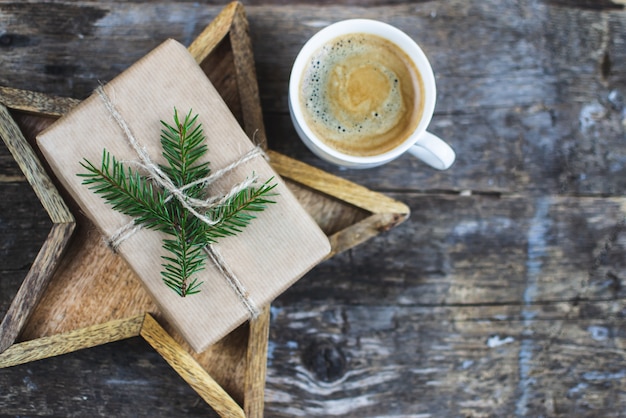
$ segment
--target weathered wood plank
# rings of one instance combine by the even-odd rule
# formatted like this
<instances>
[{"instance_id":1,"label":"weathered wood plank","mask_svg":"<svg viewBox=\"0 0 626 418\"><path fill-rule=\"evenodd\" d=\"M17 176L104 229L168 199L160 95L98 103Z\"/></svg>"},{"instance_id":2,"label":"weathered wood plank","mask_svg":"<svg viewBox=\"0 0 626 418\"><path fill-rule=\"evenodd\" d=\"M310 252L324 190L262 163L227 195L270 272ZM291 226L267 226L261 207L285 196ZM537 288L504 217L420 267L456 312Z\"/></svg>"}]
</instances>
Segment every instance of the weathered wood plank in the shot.
<instances>
[{"instance_id":1,"label":"weathered wood plank","mask_svg":"<svg viewBox=\"0 0 626 418\"><path fill-rule=\"evenodd\" d=\"M602 12L534 2L523 2L516 6L498 2L460 2L456 1L389 5L378 7L300 6L296 9L277 6L251 6L247 8L263 107L267 116L275 113L286 115L286 89L290 66L301 45L324 24L340 19L358 16L381 19L397 25L419 41L431 59L437 76L439 97L432 129L450 141L459 152L459 159L453 171L445 175L434 173L407 157L364 180L367 187L382 190L390 185L410 187L482 190L513 192L530 189L551 192L619 194L624 192L624 147L609 140L624 133L622 113L626 62L623 8ZM220 10L216 6L181 3L159 3L160 14L155 14L153 6L143 3L109 5L77 2L48 12L62 15L83 13L85 17L72 28L49 30L51 22L35 5L5 6L3 11L17 22L12 29L24 42L7 44L7 60L0 83L62 95L84 98L102 80L110 79L166 37L173 37L187 43ZM287 135L272 130L275 124L268 124L269 131L281 141L299 141L286 121L277 125L287 128ZM52 70L33 66L42 54L46 56ZM81 66L69 65L68 49L81 58ZM493 171L493 175L486 179L478 169ZM352 180L357 180L360 174L349 172L344 174ZM514 172L499 171L504 167L516 167ZM415 174L409 178L403 174L408 170ZM486 161L486 168L474 161ZM30 6L32 16L25 17Z\"/></svg>"},{"instance_id":2,"label":"weathered wood plank","mask_svg":"<svg viewBox=\"0 0 626 418\"><path fill-rule=\"evenodd\" d=\"M1 414L8 416L56 416L71 417L100 416L135 417L219 417L143 338L138 337L36 362L3 369L1 373L3 391L0 395Z\"/></svg>"},{"instance_id":3,"label":"weathered wood plank","mask_svg":"<svg viewBox=\"0 0 626 418\"><path fill-rule=\"evenodd\" d=\"M404 416L436 417L445 416L622 416L626 395L623 391L626 378L623 347L625 343L623 304L610 302L584 303L574 306L568 303L536 304L531 307L504 305L464 307L402 306L381 304L376 306L336 303L303 303L273 308L272 345L268 366L267 399L267 415L274 417L352 416L357 417Z\"/></svg>"},{"instance_id":4,"label":"weathered wood plank","mask_svg":"<svg viewBox=\"0 0 626 418\"><path fill-rule=\"evenodd\" d=\"M360 304L376 304L380 298L400 304L423 304L427 305L511 303L576 300L619 300L625 297L626 274L626 228L624 222L626 211L624 198L518 197L422 195L401 194L402 199L410 206L412 216L406 223L345 254L341 254L319 266L310 274L287 291L283 300L296 302L302 300L349 302L355 300Z\"/></svg>"},{"instance_id":5,"label":"weathered wood plank","mask_svg":"<svg viewBox=\"0 0 626 418\"><path fill-rule=\"evenodd\" d=\"M329 416L334 411L344 416L380 416L429 414L433 416L467 415L514 416L521 345L526 327L534 332L536 344L529 360L530 376L537 381L529 390L536 394L527 416L617 416L619 409L607 409L606 403L620 405L620 388L624 384L619 365L623 358L623 306L610 302L582 303L574 306L566 302L532 306L535 318L526 326L519 307L509 305L460 307L407 306L403 307L384 305L365 308L349 304L303 304L299 307L274 307L267 389L266 416ZM21 398L3 398L3 413L35 413L30 405L41 405L39 411L52 415L75 408L92 413L122 416L163 416L172 411L190 416L203 416L202 403L194 402L188 393L189 389L149 347L131 341L38 362L37 374L33 374L33 366L20 366L3 371L4 380L25 391ZM344 366L314 367L314 358L323 354L325 348L328 358L345 357ZM129 399L133 392L152 404L149 411ZM49 375L64 383L64 390L53 385ZM382 402L379 410L376 406L362 408L372 402ZM52 399L50 393L67 394Z\"/></svg>"}]
</instances>

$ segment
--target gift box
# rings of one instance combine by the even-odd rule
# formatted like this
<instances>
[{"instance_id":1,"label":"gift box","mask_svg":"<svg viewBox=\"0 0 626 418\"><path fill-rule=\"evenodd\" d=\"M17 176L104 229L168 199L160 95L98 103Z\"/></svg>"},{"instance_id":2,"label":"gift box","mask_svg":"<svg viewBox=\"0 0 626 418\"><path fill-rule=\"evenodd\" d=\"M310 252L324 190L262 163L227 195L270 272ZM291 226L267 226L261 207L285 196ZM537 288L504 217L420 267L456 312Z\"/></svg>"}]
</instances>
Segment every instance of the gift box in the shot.
<instances>
[{"instance_id":1,"label":"gift box","mask_svg":"<svg viewBox=\"0 0 626 418\"><path fill-rule=\"evenodd\" d=\"M116 249L138 276L167 319L195 351L203 351L253 315L261 307L269 303L318 263L331 251L328 239L245 134L218 93L183 45L169 39L104 86L36 137L38 145L55 175L107 240L116 239ZM99 166L105 149L118 160L138 170L146 170L146 158L155 165L166 164L160 140L162 126L160 121L171 123L175 108L182 119L189 111L198 115L198 123L202 124L208 151L199 162L208 161L212 173L225 172L208 186L211 196L222 196L254 174L260 184L268 180L276 184L272 203L235 236L222 237L210 247L204 269L197 273L197 281L202 283L199 293L182 297L164 284L161 274L164 256L169 255L163 247L164 233L144 228L127 228L134 219L117 211L100 196L88 188L78 174L86 171L81 164L85 159Z\"/></svg>"}]
</instances>

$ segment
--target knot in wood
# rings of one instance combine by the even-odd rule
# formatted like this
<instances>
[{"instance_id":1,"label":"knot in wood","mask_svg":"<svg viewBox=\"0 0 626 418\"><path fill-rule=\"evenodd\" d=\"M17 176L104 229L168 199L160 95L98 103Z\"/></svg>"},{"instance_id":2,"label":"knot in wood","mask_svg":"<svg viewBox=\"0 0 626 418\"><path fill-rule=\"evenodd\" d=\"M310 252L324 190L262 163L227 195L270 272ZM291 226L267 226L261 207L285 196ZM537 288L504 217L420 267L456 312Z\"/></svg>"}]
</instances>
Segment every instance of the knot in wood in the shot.
<instances>
[{"instance_id":1,"label":"knot in wood","mask_svg":"<svg viewBox=\"0 0 626 418\"><path fill-rule=\"evenodd\" d=\"M303 363L315 376L319 380L326 382L331 382L340 379L346 372L347 363L345 355L337 345L331 341L327 340L317 340L312 342L302 354L302 359Z\"/></svg>"}]
</instances>

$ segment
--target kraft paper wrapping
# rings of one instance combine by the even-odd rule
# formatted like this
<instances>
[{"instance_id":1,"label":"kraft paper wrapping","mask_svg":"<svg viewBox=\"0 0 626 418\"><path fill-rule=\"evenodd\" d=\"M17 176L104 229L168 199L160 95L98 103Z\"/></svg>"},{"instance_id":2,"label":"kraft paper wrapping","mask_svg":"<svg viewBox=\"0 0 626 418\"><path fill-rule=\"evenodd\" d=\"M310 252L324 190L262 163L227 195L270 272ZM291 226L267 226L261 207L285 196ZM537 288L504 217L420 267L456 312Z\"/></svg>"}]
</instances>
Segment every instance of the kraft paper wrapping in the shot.
<instances>
[{"instance_id":1,"label":"kraft paper wrapping","mask_svg":"<svg viewBox=\"0 0 626 418\"><path fill-rule=\"evenodd\" d=\"M203 126L208 148L206 157L213 172L237 160L254 147L209 80L183 46L169 39L102 88L154 163L165 163L160 143L161 119L171 124L175 106L182 117L191 109ZM330 251L329 240L262 156L245 162L211 186L211 192L225 192L254 172L261 183L273 176L277 184L275 201L237 236L220 239L216 247L259 308L269 303L325 257ZM217 268L207 260L206 268L197 275L203 283L200 293L182 298L164 284L160 274L163 254L162 241L164 234L151 230L142 229L123 242L117 250L141 280L167 318L194 350L202 351L248 319L249 312ZM120 161L139 161L137 155L100 97L95 93L37 137L38 144L53 171L81 208L107 238L132 219L112 209L103 199L81 184L83 179L76 174L87 171L78 164L85 158L99 167L104 147Z\"/></svg>"}]
</instances>

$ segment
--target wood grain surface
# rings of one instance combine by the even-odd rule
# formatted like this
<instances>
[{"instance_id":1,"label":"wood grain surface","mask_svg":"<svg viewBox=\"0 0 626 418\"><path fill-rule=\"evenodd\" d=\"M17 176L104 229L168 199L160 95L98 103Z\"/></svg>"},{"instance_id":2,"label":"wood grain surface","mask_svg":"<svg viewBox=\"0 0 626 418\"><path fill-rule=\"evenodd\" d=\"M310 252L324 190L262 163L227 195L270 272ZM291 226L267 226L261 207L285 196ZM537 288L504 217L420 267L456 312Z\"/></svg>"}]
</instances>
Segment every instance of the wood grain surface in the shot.
<instances>
[{"instance_id":1,"label":"wood grain surface","mask_svg":"<svg viewBox=\"0 0 626 418\"><path fill-rule=\"evenodd\" d=\"M300 2L245 0L269 148L407 203L412 215L405 223L321 264L275 301L272 308L265 403L266 417L348 416L353 417L498 417L502 416L617 417L626 414L626 363L625 354L626 206L626 12L623 1L547 0L495 1L323 1ZM286 95L290 66L303 42L326 24L349 17L375 18L397 25L419 42L430 59L437 79L438 100L430 130L446 139L457 150L458 160L449 171L435 172L407 155L383 167L362 171L338 169L315 158L299 141L289 119ZM169 36L188 45L226 3L217 1L53 2L0 2L0 85L83 99L102 81L109 80ZM212 416L216 415L144 340L136 338L0 371L0 416ZM0 252L0 308L4 314L50 229L50 221L12 157L4 147L0 152Z\"/></svg>"}]
</instances>

